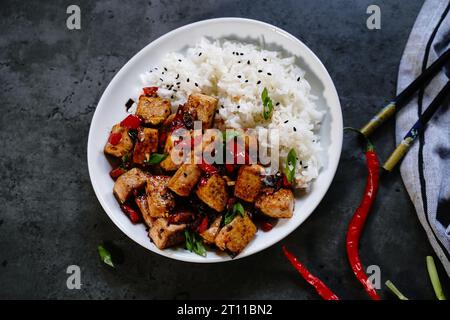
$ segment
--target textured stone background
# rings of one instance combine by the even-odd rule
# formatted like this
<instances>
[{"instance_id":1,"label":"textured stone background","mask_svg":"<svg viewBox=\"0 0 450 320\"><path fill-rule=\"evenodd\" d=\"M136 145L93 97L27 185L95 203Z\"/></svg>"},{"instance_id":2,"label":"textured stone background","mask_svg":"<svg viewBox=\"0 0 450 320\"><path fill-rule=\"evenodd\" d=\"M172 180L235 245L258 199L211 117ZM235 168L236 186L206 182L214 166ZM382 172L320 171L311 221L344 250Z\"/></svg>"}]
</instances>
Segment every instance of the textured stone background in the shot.
<instances>
[{"instance_id":1,"label":"textured stone background","mask_svg":"<svg viewBox=\"0 0 450 320\"><path fill-rule=\"evenodd\" d=\"M203 265L176 262L149 252L130 240L118 230L103 211L92 190L87 171L86 148L89 125L98 100L109 82L122 65L144 46L164 33L191 22L214 17L235 16L258 19L281 27L304 41L323 61L335 82L341 100L345 125L360 126L385 102L394 95L398 64L410 30L421 5L421 1L376 1L382 12L382 30L371 31L366 28L366 9L372 0L306 1L180 1L75 1L82 9L82 30L70 31L65 28L66 8L72 1L2 1L0 5L0 100L2 110L0 120L0 178L0 298L236 298L317 299L315 292L302 281L282 256L279 244L251 257L225 264ZM329 192L315 212L298 230L282 241L314 272L319 275L342 297L357 299L367 298L346 264L344 236L352 212L358 203L364 186L365 169L362 157L352 137L347 136L337 174ZM425 256L432 252L398 174L384 177L378 199L362 240L362 258L365 264L379 264L383 280L392 279L410 298L433 299L433 292L426 273ZM124 252L124 263L112 271L99 261L95 247L104 240L110 240ZM394 147L392 121L374 139L383 160ZM66 289L66 267L71 264L80 265L82 272L82 290ZM393 298L383 289L382 297ZM450 291L450 282L445 278L445 285Z\"/></svg>"}]
</instances>

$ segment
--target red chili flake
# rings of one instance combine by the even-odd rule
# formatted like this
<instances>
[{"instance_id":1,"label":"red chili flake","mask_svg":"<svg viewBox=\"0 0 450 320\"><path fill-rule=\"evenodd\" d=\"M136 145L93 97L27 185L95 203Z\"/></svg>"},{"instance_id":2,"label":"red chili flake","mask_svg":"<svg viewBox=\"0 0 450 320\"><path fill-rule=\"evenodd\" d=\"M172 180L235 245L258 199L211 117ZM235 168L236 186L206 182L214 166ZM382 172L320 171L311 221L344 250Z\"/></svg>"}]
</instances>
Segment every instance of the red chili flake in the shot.
<instances>
[{"instance_id":1,"label":"red chili flake","mask_svg":"<svg viewBox=\"0 0 450 320\"><path fill-rule=\"evenodd\" d=\"M116 168L111 170L110 173L109 173L112 179L115 180L121 175L127 171L123 168L119 167Z\"/></svg>"},{"instance_id":2,"label":"red chili flake","mask_svg":"<svg viewBox=\"0 0 450 320\"><path fill-rule=\"evenodd\" d=\"M121 141L122 135L121 133L115 132L116 133L111 133L108 140L109 143L114 146L118 144Z\"/></svg>"},{"instance_id":3,"label":"red chili flake","mask_svg":"<svg viewBox=\"0 0 450 320\"><path fill-rule=\"evenodd\" d=\"M208 226L208 218L206 215L202 220L199 226L198 225L197 231L198 233L202 233L202 232L206 231L206 230Z\"/></svg>"},{"instance_id":4,"label":"red chili flake","mask_svg":"<svg viewBox=\"0 0 450 320\"><path fill-rule=\"evenodd\" d=\"M218 169L214 166L205 162L202 163L198 165L201 170L210 175L211 175L215 174L219 172Z\"/></svg>"},{"instance_id":5,"label":"red chili flake","mask_svg":"<svg viewBox=\"0 0 450 320\"><path fill-rule=\"evenodd\" d=\"M154 95L158 91L158 87L144 87L143 90L145 95L150 96Z\"/></svg>"},{"instance_id":6,"label":"red chili flake","mask_svg":"<svg viewBox=\"0 0 450 320\"><path fill-rule=\"evenodd\" d=\"M130 129L138 129L141 124L142 120L137 116L133 115L128 115L120 124L120 126Z\"/></svg>"},{"instance_id":7,"label":"red chili flake","mask_svg":"<svg viewBox=\"0 0 450 320\"><path fill-rule=\"evenodd\" d=\"M273 226L273 224L271 222L267 221L262 221L260 225L262 230L265 232L269 232L268 231L272 230Z\"/></svg>"},{"instance_id":8,"label":"red chili flake","mask_svg":"<svg viewBox=\"0 0 450 320\"><path fill-rule=\"evenodd\" d=\"M126 214L133 224L135 224L141 222L141 218L138 212L128 205L124 204L122 204L121 207L122 211Z\"/></svg>"},{"instance_id":9,"label":"red chili flake","mask_svg":"<svg viewBox=\"0 0 450 320\"><path fill-rule=\"evenodd\" d=\"M207 182L207 178L206 177L202 177L199 182L199 186L205 186Z\"/></svg>"}]
</instances>

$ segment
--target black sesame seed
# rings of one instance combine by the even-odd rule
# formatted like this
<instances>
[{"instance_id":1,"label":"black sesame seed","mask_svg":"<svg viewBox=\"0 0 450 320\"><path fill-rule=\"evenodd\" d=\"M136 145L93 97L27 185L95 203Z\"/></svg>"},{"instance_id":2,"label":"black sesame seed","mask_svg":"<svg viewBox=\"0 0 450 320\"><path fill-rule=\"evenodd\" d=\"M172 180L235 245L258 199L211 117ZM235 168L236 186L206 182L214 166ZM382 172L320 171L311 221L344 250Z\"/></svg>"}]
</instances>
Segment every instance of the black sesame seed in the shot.
<instances>
[{"instance_id":1,"label":"black sesame seed","mask_svg":"<svg viewBox=\"0 0 450 320\"><path fill-rule=\"evenodd\" d=\"M158 67L153 68L156 70L158 70Z\"/></svg>"},{"instance_id":2,"label":"black sesame seed","mask_svg":"<svg viewBox=\"0 0 450 320\"><path fill-rule=\"evenodd\" d=\"M257 84L258 86L261 82L259 79L257 82Z\"/></svg>"},{"instance_id":3,"label":"black sesame seed","mask_svg":"<svg viewBox=\"0 0 450 320\"><path fill-rule=\"evenodd\" d=\"M179 75L178 73L175 79L179 79Z\"/></svg>"},{"instance_id":4,"label":"black sesame seed","mask_svg":"<svg viewBox=\"0 0 450 320\"><path fill-rule=\"evenodd\" d=\"M241 61L238 61L238 63L241 63Z\"/></svg>"},{"instance_id":5,"label":"black sesame seed","mask_svg":"<svg viewBox=\"0 0 450 320\"><path fill-rule=\"evenodd\" d=\"M180 62L182 62L182 60L180 59L177 60Z\"/></svg>"},{"instance_id":6,"label":"black sesame seed","mask_svg":"<svg viewBox=\"0 0 450 320\"><path fill-rule=\"evenodd\" d=\"M180 85L180 82L177 82L176 85Z\"/></svg>"},{"instance_id":7,"label":"black sesame seed","mask_svg":"<svg viewBox=\"0 0 450 320\"><path fill-rule=\"evenodd\" d=\"M186 81L189 82L190 81L188 77Z\"/></svg>"},{"instance_id":8,"label":"black sesame seed","mask_svg":"<svg viewBox=\"0 0 450 320\"><path fill-rule=\"evenodd\" d=\"M296 127L293 127L293 131L296 132L297 131Z\"/></svg>"},{"instance_id":9,"label":"black sesame seed","mask_svg":"<svg viewBox=\"0 0 450 320\"><path fill-rule=\"evenodd\" d=\"M266 62L267 62L267 59L265 58L262 59Z\"/></svg>"},{"instance_id":10,"label":"black sesame seed","mask_svg":"<svg viewBox=\"0 0 450 320\"><path fill-rule=\"evenodd\" d=\"M237 105L237 109L240 109L240 105Z\"/></svg>"},{"instance_id":11,"label":"black sesame seed","mask_svg":"<svg viewBox=\"0 0 450 320\"><path fill-rule=\"evenodd\" d=\"M300 81L300 77L298 77L297 80L297 82Z\"/></svg>"},{"instance_id":12,"label":"black sesame seed","mask_svg":"<svg viewBox=\"0 0 450 320\"><path fill-rule=\"evenodd\" d=\"M289 120L285 120L284 123L288 123Z\"/></svg>"},{"instance_id":13,"label":"black sesame seed","mask_svg":"<svg viewBox=\"0 0 450 320\"><path fill-rule=\"evenodd\" d=\"M249 61L248 59L247 64L250 65L250 60Z\"/></svg>"},{"instance_id":14,"label":"black sesame seed","mask_svg":"<svg viewBox=\"0 0 450 320\"><path fill-rule=\"evenodd\" d=\"M267 73L267 75L271 76L272 74L271 73Z\"/></svg>"},{"instance_id":15,"label":"black sesame seed","mask_svg":"<svg viewBox=\"0 0 450 320\"><path fill-rule=\"evenodd\" d=\"M194 83L197 88L198 86L198 84L196 83Z\"/></svg>"},{"instance_id":16,"label":"black sesame seed","mask_svg":"<svg viewBox=\"0 0 450 320\"><path fill-rule=\"evenodd\" d=\"M202 54L201 51L198 55L199 56L203 55Z\"/></svg>"},{"instance_id":17,"label":"black sesame seed","mask_svg":"<svg viewBox=\"0 0 450 320\"><path fill-rule=\"evenodd\" d=\"M263 70L258 70L258 73L261 73L262 71Z\"/></svg>"},{"instance_id":18,"label":"black sesame seed","mask_svg":"<svg viewBox=\"0 0 450 320\"><path fill-rule=\"evenodd\" d=\"M241 56L245 55L243 54L245 53L240 53Z\"/></svg>"},{"instance_id":19,"label":"black sesame seed","mask_svg":"<svg viewBox=\"0 0 450 320\"><path fill-rule=\"evenodd\" d=\"M277 101L276 106L279 106L281 104L278 102Z\"/></svg>"},{"instance_id":20,"label":"black sesame seed","mask_svg":"<svg viewBox=\"0 0 450 320\"><path fill-rule=\"evenodd\" d=\"M174 92L177 92L177 90L175 89L171 90Z\"/></svg>"},{"instance_id":21,"label":"black sesame seed","mask_svg":"<svg viewBox=\"0 0 450 320\"><path fill-rule=\"evenodd\" d=\"M241 75L238 75L237 78L241 78Z\"/></svg>"},{"instance_id":22,"label":"black sesame seed","mask_svg":"<svg viewBox=\"0 0 450 320\"><path fill-rule=\"evenodd\" d=\"M248 83L249 80L245 80L245 83Z\"/></svg>"},{"instance_id":23,"label":"black sesame seed","mask_svg":"<svg viewBox=\"0 0 450 320\"><path fill-rule=\"evenodd\" d=\"M175 96L171 95L171 99L174 99L174 97Z\"/></svg>"},{"instance_id":24,"label":"black sesame seed","mask_svg":"<svg viewBox=\"0 0 450 320\"><path fill-rule=\"evenodd\" d=\"M224 108L223 104L222 106L221 104L221 108Z\"/></svg>"},{"instance_id":25,"label":"black sesame seed","mask_svg":"<svg viewBox=\"0 0 450 320\"><path fill-rule=\"evenodd\" d=\"M184 177L187 177L187 173L185 172L183 173Z\"/></svg>"},{"instance_id":26,"label":"black sesame seed","mask_svg":"<svg viewBox=\"0 0 450 320\"><path fill-rule=\"evenodd\" d=\"M164 80L161 78L160 79L163 83Z\"/></svg>"},{"instance_id":27,"label":"black sesame seed","mask_svg":"<svg viewBox=\"0 0 450 320\"><path fill-rule=\"evenodd\" d=\"M302 167L305 169L306 169L309 167L307 166Z\"/></svg>"},{"instance_id":28,"label":"black sesame seed","mask_svg":"<svg viewBox=\"0 0 450 320\"><path fill-rule=\"evenodd\" d=\"M235 53L233 50L232 54L234 55Z\"/></svg>"},{"instance_id":29,"label":"black sesame seed","mask_svg":"<svg viewBox=\"0 0 450 320\"><path fill-rule=\"evenodd\" d=\"M163 68L165 69L163 70L168 71L166 67Z\"/></svg>"},{"instance_id":30,"label":"black sesame seed","mask_svg":"<svg viewBox=\"0 0 450 320\"><path fill-rule=\"evenodd\" d=\"M164 75L165 73L163 70L162 74Z\"/></svg>"}]
</instances>

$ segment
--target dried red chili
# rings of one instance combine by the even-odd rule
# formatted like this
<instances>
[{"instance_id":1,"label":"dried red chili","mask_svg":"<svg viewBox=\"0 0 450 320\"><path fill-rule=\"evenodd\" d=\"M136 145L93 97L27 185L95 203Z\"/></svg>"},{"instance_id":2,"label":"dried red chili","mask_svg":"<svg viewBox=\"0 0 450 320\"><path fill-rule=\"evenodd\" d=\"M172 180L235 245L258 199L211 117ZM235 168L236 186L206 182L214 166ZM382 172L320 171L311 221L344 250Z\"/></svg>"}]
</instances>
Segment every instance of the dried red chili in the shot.
<instances>
[{"instance_id":1,"label":"dried red chili","mask_svg":"<svg viewBox=\"0 0 450 320\"><path fill-rule=\"evenodd\" d=\"M141 217L138 212L128 205L124 204L123 204L119 207L121 207L122 211L126 214L133 224L135 224L141 222Z\"/></svg>"},{"instance_id":2,"label":"dried red chili","mask_svg":"<svg viewBox=\"0 0 450 320\"><path fill-rule=\"evenodd\" d=\"M206 215L201 221L201 222L198 227L197 230L198 233L202 233L207 230L208 226L208 218Z\"/></svg>"},{"instance_id":3,"label":"dried red chili","mask_svg":"<svg viewBox=\"0 0 450 320\"><path fill-rule=\"evenodd\" d=\"M359 254L359 242L366 219L375 200L379 183L379 169L380 165L376 153L372 144L367 139L367 146L365 154L368 174L363 198L359 206L356 210L350 222L347 233L346 240L346 246L347 256L351 267L356 277L362 284L368 295L374 300L381 300L375 289L370 283L362 265Z\"/></svg>"},{"instance_id":4,"label":"dried red chili","mask_svg":"<svg viewBox=\"0 0 450 320\"><path fill-rule=\"evenodd\" d=\"M300 262L298 260L292 253L287 250L284 245L282 248L285 255L290 262L294 267L307 282L314 287L318 294L325 300L340 300L320 279L312 275L304 265Z\"/></svg>"},{"instance_id":5,"label":"dried red chili","mask_svg":"<svg viewBox=\"0 0 450 320\"><path fill-rule=\"evenodd\" d=\"M110 173L109 173L112 179L115 180L121 175L127 171L127 170L121 167L117 167L117 168L111 170Z\"/></svg>"}]
</instances>

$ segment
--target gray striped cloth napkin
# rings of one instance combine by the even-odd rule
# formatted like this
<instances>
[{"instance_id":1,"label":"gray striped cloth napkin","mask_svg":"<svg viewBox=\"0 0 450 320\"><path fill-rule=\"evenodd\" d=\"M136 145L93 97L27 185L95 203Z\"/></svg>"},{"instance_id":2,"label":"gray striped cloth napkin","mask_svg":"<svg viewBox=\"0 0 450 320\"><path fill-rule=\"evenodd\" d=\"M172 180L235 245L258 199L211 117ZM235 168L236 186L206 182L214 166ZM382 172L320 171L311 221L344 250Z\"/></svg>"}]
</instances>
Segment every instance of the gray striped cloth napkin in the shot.
<instances>
[{"instance_id":1,"label":"gray striped cloth napkin","mask_svg":"<svg viewBox=\"0 0 450 320\"><path fill-rule=\"evenodd\" d=\"M432 246L450 278L450 110L448 100L440 108L433 118L428 124L424 134L417 139L402 162L400 170L403 181L417 212L418 217L426 232ZM426 0L417 18L402 57L399 70L397 86L397 92L401 91L450 46L450 2L446 0ZM403 137L449 79L450 64L444 69L397 114L396 123L396 138L398 144Z\"/></svg>"}]
</instances>

